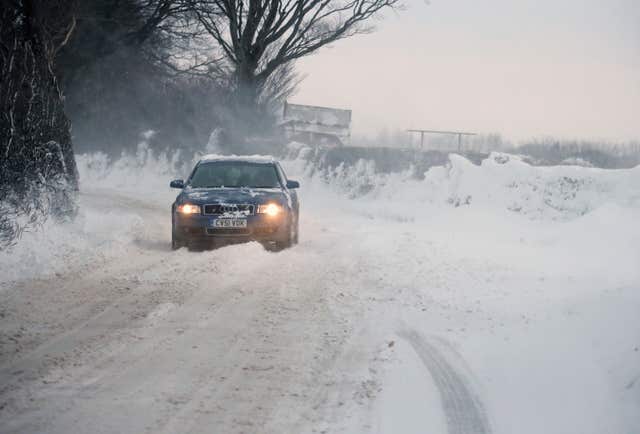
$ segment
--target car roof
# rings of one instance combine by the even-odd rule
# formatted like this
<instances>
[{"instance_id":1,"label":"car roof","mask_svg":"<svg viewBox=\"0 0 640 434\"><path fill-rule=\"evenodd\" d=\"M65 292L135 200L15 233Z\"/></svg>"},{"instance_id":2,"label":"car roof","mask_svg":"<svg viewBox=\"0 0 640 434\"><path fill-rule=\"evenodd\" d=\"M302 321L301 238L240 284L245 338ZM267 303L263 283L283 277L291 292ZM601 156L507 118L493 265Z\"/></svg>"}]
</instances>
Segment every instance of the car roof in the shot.
<instances>
[{"instance_id":1,"label":"car roof","mask_svg":"<svg viewBox=\"0 0 640 434\"><path fill-rule=\"evenodd\" d=\"M199 163L220 162L239 162L259 164L275 164L276 160L271 156L256 155L248 156L239 156L233 155L229 156L225 156L213 154L205 155L200 158Z\"/></svg>"}]
</instances>

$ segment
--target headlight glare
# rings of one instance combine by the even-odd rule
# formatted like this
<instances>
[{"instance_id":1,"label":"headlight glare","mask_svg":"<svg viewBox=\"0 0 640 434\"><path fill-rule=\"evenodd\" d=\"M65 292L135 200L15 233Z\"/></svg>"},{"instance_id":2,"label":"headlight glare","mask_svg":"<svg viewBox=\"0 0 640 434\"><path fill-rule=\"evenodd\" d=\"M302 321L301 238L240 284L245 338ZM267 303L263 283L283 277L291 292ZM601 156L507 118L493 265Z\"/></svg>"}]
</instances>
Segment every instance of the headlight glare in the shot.
<instances>
[{"instance_id":1,"label":"headlight glare","mask_svg":"<svg viewBox=\"0 0 640 434\"><path fill-rule=\"evenodd\" d=\"M177 207L177 211L182 214L199 214L201 213L201 209L199 205L187 204L182 204Z\"/></svg>"},{"instance_id":2,"label":"headlight glare","mask_svg":"<svg viewBox=\"0 0 640 434\"><path fill-rule=\"evenodd\" d=\"M258 208L258 213L265 214L266 214L271 217L274 217L278 215L282 212L282 207L279 205L275 203L268 203L270 204L260 205Z\"/></svg>"}]
</instances>

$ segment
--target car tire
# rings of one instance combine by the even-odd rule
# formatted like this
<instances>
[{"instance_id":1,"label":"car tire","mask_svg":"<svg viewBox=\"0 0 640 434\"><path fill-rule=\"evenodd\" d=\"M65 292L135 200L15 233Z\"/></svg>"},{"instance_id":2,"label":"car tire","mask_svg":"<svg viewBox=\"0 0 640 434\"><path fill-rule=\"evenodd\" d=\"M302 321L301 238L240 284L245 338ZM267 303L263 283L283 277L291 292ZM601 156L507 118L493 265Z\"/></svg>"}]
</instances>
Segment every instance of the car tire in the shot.
<instances>
[{"instance_id":1,"label":"car tire","mask_svg":"<svg viewBox=\"0 0 640 434\"><path fill-rule=\"evenodd\" d=\"M173 250L177 250L184 246L184 242L176 235L175 230L172 230L171 249Z\"/></svg>"},{"instance_id":2,"label":"car tire","mask_svg":"<svg viewBox=\"0 0 640 434\"><path fill-rule=\"evenodd\" d=\"M294 244L297 237L297 233L296 226L292 220L287 226L286 233L283 239L276 241L276 251L280 251L289 248Z\"/></svg>"},{"instance_id":3,"label":"car tire","mask_svg":"<svg viewBox=\"0 0 640 434\"><path fill-rule=\"evenodd\" d=\"M292 242L295 245L297 245L299 241L299 218L300 217L296 216L294 234Z\"/></svg>"}]
</instances>

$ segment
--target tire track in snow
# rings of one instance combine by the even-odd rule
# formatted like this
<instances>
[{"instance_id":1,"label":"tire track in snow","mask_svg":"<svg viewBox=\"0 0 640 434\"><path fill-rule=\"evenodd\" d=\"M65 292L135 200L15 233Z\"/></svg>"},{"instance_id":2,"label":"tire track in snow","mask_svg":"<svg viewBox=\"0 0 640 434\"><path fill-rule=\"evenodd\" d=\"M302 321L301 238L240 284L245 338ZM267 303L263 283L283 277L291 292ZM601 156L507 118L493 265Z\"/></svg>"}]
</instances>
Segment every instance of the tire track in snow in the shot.
<instances>
[{"instance_id":1,"label":"tire track in snow","mask_svg":"<svg viewBox=\"0 0 640 434\"><path fill-rule=\"evenodd\" d=\"M447 357L434 344L415 330L411 330L398 334L404 339L409 342L431 375L440 395L446 419L448 434L491 434L491 427L484 407L471 385L455 368L452 364L447 361Z\"/></svg>"}]
</instances>

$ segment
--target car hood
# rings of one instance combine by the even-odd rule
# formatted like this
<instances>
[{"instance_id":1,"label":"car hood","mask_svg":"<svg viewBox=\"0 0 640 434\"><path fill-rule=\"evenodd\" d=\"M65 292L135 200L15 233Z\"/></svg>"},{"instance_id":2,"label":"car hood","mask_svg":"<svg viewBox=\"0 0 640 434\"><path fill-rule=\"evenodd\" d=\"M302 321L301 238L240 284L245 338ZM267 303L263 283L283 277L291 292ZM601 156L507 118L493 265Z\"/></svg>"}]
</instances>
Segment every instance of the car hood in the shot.
<instances>
[{"instance_id":1,"label":"car hood","mask_svg":"<svg viewBox=\"0 0 640 434\"><path fill-rule=\"evenodd\" d=\"M180 195L178 200L183 203L204 204L225 203L248 204L262 204L271 201L281 202L286 200L286 195L281 189L275 188L222 188L198 189L186 188Z\"/></svg>"}]
</instances>

